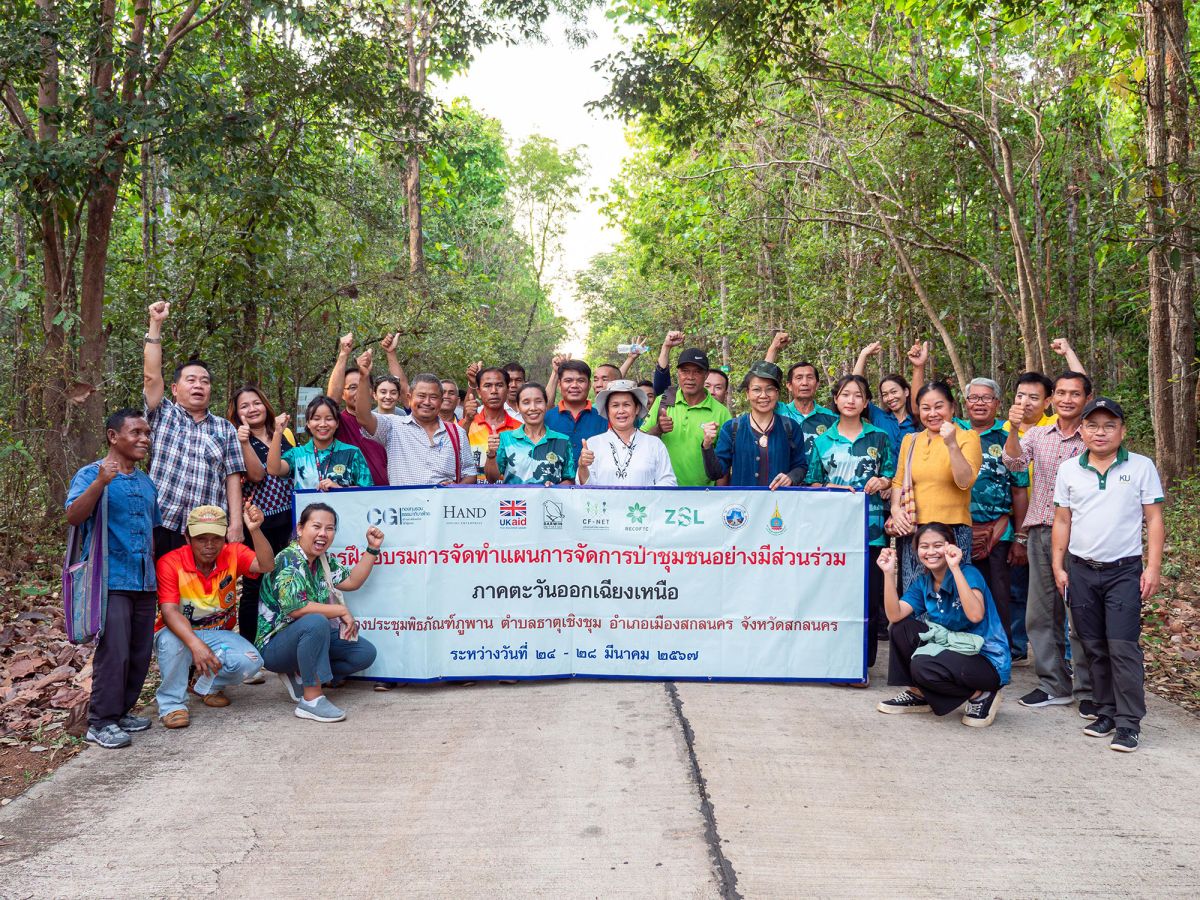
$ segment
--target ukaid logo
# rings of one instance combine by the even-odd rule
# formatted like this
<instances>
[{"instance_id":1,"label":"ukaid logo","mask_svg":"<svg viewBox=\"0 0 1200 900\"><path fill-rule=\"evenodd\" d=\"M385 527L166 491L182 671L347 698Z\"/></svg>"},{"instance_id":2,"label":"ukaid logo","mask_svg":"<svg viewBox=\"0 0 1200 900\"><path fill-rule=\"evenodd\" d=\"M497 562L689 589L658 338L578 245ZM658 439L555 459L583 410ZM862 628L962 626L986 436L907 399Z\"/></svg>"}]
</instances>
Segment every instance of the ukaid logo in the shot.
<instances>
[{"instance_id":1,"label":"ukaid logo","mask_svg":"<svg viewBox=\"0 0 1200 900\"><path fill-rule=\"evenodd\" d=\"M528 522L527 509L527 502L523 500L501 500L499 507L499 527L504 528L525 528Z\"/></svg>"}]
</instances>

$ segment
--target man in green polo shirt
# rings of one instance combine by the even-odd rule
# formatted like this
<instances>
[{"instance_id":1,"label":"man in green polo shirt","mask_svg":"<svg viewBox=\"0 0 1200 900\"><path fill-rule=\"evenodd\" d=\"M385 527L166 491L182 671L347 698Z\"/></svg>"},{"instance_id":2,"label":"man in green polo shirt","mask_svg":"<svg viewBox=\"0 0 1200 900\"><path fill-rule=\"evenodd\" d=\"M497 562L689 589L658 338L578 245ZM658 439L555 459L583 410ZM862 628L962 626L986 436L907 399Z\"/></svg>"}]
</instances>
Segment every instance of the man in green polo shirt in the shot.
<instances>
[{"instance_id":1,"label":"man in green polo shirt","mask_svg":"<svg viewBox=\"0 0 1200 900\"><path fill-rule=\"evenodd\" d=\"M714 398L703 385L710 368L708 356L700 349L687 349L680 355L677 371L678 385L671 386L655 400L642 427L642 431L660 437L666 446L679 486L710 486L715 483L706 475L702 452L703 425L714 422L718 428L732 417L729 409Z\"/></svg>"}]
</instances>

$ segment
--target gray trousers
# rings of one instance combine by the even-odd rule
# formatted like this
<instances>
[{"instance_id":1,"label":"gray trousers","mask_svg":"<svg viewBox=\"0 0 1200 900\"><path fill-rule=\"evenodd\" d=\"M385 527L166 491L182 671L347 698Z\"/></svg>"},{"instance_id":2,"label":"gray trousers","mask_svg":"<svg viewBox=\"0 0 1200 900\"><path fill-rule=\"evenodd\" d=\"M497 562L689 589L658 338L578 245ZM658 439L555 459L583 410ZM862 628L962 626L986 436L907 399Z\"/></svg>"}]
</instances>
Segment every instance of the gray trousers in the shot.
<instances>
[{"instance_id":1,"label":"gray trousers","mask_svg":"<svg viewBox=\"0 0 1200 900\"><path fill-rule=\"evenodd\" d=\"M1028 530L1029 588L1026 615L1026 625L1039 687L1051 696L1063 697L1074 695L1075 699L1090 699L1092 694L1091 677L1086 650L1072 624L1070 637L1073 677L1069 672L1065 657L1066 643L1067 607L1054 581L1052 563L1051 526L1033 526ZM1072 572L1069 557L1067 563L1068 573Z\"/></svg>"},{"instance_id":2,"label":"gray trousers","mask_svg":"<svg viewBox=\"0 0 1200 900\"><path fill-rule=\"evenodd\" d=\"M1088 654L1099 714L1114 718L1117 726L1138 730L1146 711L1145 703L1143 654L1139 644L1141 621L1140 577L1142 572L1142 560L1135 556L1113 568L1097 570L1078 560L1072 560L1068 593L1072 616Z\"/></svg>"}]
</instances>

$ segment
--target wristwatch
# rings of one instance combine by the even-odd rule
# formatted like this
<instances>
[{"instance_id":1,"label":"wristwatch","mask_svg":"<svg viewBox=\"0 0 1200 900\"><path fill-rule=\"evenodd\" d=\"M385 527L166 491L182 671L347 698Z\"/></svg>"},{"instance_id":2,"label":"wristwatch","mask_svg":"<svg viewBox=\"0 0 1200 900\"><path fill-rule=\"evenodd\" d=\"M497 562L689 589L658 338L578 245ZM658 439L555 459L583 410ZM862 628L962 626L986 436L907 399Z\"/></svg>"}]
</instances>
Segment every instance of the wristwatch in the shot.
<instances>
[{"instance_id":1,"label":"wristwatch","mask_svg":"<svg viewBox=\"0 0 1200 900\"><path fill-rule=\"evenodd\" d=\"M144 343L155 344L161 344L161 337L153 337L147 332L144 336Z\"/></svg>"},{"instance_id":2,"label":"wristwatch","mask_svg":"<svg viewBox=\"0 0 1200 900\"><path fill-rule=\"evenodd\" d=\"M376 557L380 556L381 552L379 548L373 548L369 546L365 548L365 552L371 555Z\"/></svg>"},{"instance_id":3,"label":"wristwatch","mask_svg":"<svg viewBox=\"0 0 1200 900\"><path fill-rule=\"evenodd\" d=\"M1027 544L1028 537L1027 534L1019 533L1015 533L1015 542L1018 544L1023 546Z\"/></svg>"}]
</instances>

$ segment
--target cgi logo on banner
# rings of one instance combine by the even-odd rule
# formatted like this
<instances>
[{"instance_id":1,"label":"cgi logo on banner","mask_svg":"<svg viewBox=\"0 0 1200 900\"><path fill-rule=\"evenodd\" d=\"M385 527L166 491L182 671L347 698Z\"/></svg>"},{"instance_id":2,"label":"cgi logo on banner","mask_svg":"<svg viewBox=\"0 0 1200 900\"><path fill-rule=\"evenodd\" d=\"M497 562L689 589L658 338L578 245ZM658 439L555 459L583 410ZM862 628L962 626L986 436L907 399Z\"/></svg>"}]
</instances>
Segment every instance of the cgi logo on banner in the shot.
<instances>
[{"instance_id":1,"label":"cgi logo on banner","mask_svg":"<svg viewBox=\"0 0 1200 900\"><path fill-rule=\"evenodd\" d=\"M429 512L422 506L404 506L390 507L373 507L367 510L366 516L368 524L374 526L402 526L414 524L429 517Z\"/></svg>"}]
</instances>

